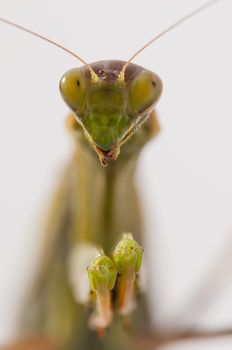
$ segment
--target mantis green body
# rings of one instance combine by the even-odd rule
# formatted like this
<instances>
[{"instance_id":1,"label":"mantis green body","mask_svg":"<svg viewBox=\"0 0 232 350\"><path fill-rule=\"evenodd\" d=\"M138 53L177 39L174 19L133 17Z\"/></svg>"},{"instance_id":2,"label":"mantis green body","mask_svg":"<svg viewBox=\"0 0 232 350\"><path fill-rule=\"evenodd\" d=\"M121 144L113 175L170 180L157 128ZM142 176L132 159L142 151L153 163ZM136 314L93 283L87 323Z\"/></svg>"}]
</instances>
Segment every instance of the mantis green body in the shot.
<instances>
[{"instance_id":1,"label":"mantis green body","mask_svg":"<svg viewBox=\"0 0 232 350\"><path fill-rule=\"evenodd\" d=\"M140 106L136 106L139 111L133 112L132 117L125 112L129 108L127 99L131 89L141 88L141 96L144 89L154 89L154 83L161 93L161 82L155 74L131 64L128 68L124 86L115 86L118 75L113 76L113 72L123 67L124 62L105 62L91 66L97 74L99 70L103 71L107 67L105 81L91 84L91 77L86 68L71 71L71 81L75 75L75 81L85 74L89 80L80 82L88 86L88 90L83 93L88 96L88 100L95 100L95 105L87 104L87 119L89 110L93 113L91 121L98 120L99 114L94 112L102 108L109 113L109 117L102 121L100 126L95 123L97 137L93 140L84 136L82 129L87 124L84 111L81 123L78 123L80 115L70 116L69 125L75 141L74 155L69 167L66 171L58 195L55 199L47 234L46 255L43 259L43 266L40 277L37 283L37 289L29 309L29 318L28 323L33 332L52 339L60 349L135 349L136 341L128 334L122 321L125 317L117 312L119 299L120 289L114 288L113 301L115 311L108 329L100 339L95 331L89 329L88 322L90 311L88 311L89 302L80 305L73 283L82 284L78 266L71 268L74 274L70 277L70 258L77 247L82 247L87 256L89 247L101 247L107 255L111 257L114 249L120 240L122 232L132 232L137 242L142 243L142 231L141 219L137 195L134 182L134 174L140 150L158 130L157 122L153 108L159 95L156 91L149 103L142 101ZM128 326L135 334L149 328L150 321L144 296L142 296L135 310L128 313ZM119 275L123 276L124 269L130 272L130 266L137 273L141 263L141 257L122 262L121 257L124 245L120 243L114 252L114 259ZM108 142L101 147L106 138L101 139L102 131L111 133L112 124L117 124L117 118L123 118L127 120L128 128L121 133L121 124L112 135L116 135L108 147ZM114 102L119 99L118 89L125 100L122 104L121 111L116 116ZM124 141L125 134L128 141L122 148L120 156L115 162L109 161L110 157L115 157L114 150L119 153L120 142ZM136 242L129 237L126 244L131 241L130 249L140 249ZM89 146L89 141L97 152L103 164L108 163L107 167L103 167L95 153ZM132 279L132 292L136 298L134 286L136 280ZM94 97L88 95L93 87ZM73 84L74 89L78 89L80 84ZM135 129L138 129L134 136L130 139ZM134 82L140 86L135 87ZM111 116L111 105L113 112ZM129 256L127 251L125 257ZM61 89L63 94L63 85Z\"/></svg>"}]
</instances>

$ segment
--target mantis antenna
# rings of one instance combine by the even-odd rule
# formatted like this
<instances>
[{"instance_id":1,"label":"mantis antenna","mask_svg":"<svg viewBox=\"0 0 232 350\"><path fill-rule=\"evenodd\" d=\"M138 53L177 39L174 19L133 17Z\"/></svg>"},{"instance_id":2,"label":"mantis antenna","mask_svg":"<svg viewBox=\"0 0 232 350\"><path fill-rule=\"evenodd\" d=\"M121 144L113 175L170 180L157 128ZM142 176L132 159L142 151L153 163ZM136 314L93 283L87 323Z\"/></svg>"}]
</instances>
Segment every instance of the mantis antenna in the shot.
<instances>
[{"instance_id":1,"label":"mantis antenna","mask_svg":"<svg viewBox=\"0 0 232 350\"><path fill-rule=\"evenodd\" d=\"M136 57L149 46L172 30L195 16L203 11L209 7L222 0L211 0L206 2L206 3L192 11L169 26L154 37L137 51L133 54L125 64L122 69L122 70L119 75L118 78L120 81L124 81L124 78L125 72L128 66L132 61Z\"/></svg>"},{"instance_id":2,"label":"mantis antenna","mask_svg":"<svg viewBox=\"0 0 232 350\"><path fill-rule=\"evenodd\" d=\"M153 38L137 51L133 54L125 64L122 69L118 77L119 82L124 82L124 78L125 72L128 66L132 61L136 57L143 51L152 44L163 36L177 27L203 11L209 7L222 0L210 0L201 6L192 11L172 24L165 29ZM79 56L70 50L66 48L62 45L40 34L33 31L14 22L8 20L4 18L0 17L0 22L7 24L37 37L65 51L77 59L85 65L89 70L91 74L92 80L95 82L99 81L100 78L98 76L87 62Z\"/></svg>"},{"instance_id":3,"label":"mantis antenna","mask_svg":"<svg viewBox=\"0 0 232 350\"><path fill-rule=\"evenodd\" d=\"M98 81L100 79L94 71L87 62L75 53L68 49L62 45L42 35L31 30L16 23L1 17L0 18L0 22L2 22L9 25L28 33L41 39L63 50L73 56L85 65L89 70L91 74L91 76L94 81Z\"/></svg>"}]
</instances>

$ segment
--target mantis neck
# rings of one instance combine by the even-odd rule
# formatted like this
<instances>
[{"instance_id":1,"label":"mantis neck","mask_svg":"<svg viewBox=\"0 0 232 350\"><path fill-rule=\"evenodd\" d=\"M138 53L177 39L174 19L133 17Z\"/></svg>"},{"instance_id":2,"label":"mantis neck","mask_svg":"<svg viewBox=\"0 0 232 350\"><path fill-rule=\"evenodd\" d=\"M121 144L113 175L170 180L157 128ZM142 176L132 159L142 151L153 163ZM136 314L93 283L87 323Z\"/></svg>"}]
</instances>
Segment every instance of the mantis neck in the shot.
<instances>
[{"instance_id":1,"label":"mantis neck","mask_svg":"<svg viewBox=\"0 0 232 350\"><path fill-rule=\"evenodd\" d=\"M105 253L111 253L120 236L124 232L132 232L135 238L139 241L141 240L141 220L137 194L135 189L134 178L138 156L142 146L151 138L151 129L149 124L143 126L136 134L130 142L122 148L119 158L115 161L109 163L107 167L102 167L94 151L90 149L85 140L78 138L74 158L72 165L73 168L71 181L72 195L72 202L71 206L72 214L72 244L82 241L90 243L104 249Z\"/></svg>"}]
</instances>

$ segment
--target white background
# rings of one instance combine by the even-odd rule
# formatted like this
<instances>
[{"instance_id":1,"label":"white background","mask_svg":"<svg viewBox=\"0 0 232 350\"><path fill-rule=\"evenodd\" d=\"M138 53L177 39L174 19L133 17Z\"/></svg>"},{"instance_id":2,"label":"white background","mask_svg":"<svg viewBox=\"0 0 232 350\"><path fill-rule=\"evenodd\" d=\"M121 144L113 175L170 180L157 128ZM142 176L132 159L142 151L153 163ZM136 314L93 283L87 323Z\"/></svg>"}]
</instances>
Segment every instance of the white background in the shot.
<instances>
[{"instance_id":1,"label":"white background","mask_svg":"<svg viewBox=\"0 0 232 350\"><path fill-rule=\"evenodd\" d=\"M153 287L150 291L153 302L155 322L164 327L192 325L196 323L207 328L218 328L232 326L232 274L231 270L232 256L232 166L231 162L232 140L232 106L231 102L232 70L231 64L232 0L223 0L216 5L183 25L142 53L134 62L160 74L164 84L163 95L157 107L159 114L162 131L159 137L148 145L143 152L138 169L138 181L142 195L147 232L146 255L152 257ZM59 179L59 175L70 156L71 143L63 125L67 109L59 95L58 85L61 75L67 70L80 64L63 52L27 34L0 23L0 248L0 344L12 338L16 331L20 303L27 288L33 269L39 237L40 223L48 205L48 200ZM39 0L0 0L0 15L29 27L63 44L76 52L89 62L105 59L127 59L137 49L166 26L204 2L203 0L120 0L76 1ZM231 349L232 340L179 345L168 349ZM199 288L203 289L204 283L210 286L202 306L191 306Z\"/></svg>"}]
</instances>

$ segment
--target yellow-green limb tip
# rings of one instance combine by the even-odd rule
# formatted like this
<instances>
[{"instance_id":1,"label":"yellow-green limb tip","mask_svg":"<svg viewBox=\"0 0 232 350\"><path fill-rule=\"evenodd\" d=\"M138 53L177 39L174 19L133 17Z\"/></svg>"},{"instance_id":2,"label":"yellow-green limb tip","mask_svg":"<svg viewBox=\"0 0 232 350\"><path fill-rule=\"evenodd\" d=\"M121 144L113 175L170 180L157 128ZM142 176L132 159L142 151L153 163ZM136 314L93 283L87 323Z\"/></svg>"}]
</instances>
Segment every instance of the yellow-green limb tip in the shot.
<instances>
[{"instance_id":1,"label":"yellow-green limb tip","mask_svg":"<svg viewBox=\"0 0 232 350\"><path fill-rule=\"evenodd\" d=\"M95 292L98 290L107 288L108 290L112 290L114 287L117 275L117 272L116 267L113 261L108 257L104 255L102 255L93 260L92 262L88 268L88 273L91 289Z\"/></svg>"},{"instance_id":2,"label":"yellow-green limb tip","mask_svg":"<svg viewBox=\"0 0 232 350\"><path fill-rule=\"evenodd\" d=\"M116 267L113 261L109 257L102 255L93 260L93 261L88 268L88 273L90 284L92 290L96 295L96 306L95 310L90 319L89 324L90 328L97 330L100 333L111 324L113 316L112 310L111 297L111 291L114 287L116 282L117 272Z\"/></svg>"},{"instance_id":3,"label":"yellow-green limb tip","mask_svg":"<svg viewBox=\"0 0 232 350\"><path fill-rule=\"evenodd\" d=\"M139 272L141 266L144 249L135 241L131 233L124 233L122 238L117 245L113 253L113 257L117 270L120 275L130 272L132 270L135 272Z\"/></svg>"},{"instance_id":4,"label":"yellow-green limb tip","mask_svg":"<svg viewBox=\"0 0 232 350\"><path fill-rule=\"evenodd\" d=\"M132 312L135 306L134 289L135 282L136 276L139 271L141 267L142 260L143 254L143 248L134 240L132 235L128 233L125 233L122 238L117 245L113 253L113 258L119 275L117 281L117 305L118 311L122 316L126 316Z\"/></svg>"}]
</instances>

